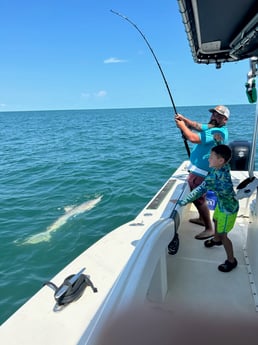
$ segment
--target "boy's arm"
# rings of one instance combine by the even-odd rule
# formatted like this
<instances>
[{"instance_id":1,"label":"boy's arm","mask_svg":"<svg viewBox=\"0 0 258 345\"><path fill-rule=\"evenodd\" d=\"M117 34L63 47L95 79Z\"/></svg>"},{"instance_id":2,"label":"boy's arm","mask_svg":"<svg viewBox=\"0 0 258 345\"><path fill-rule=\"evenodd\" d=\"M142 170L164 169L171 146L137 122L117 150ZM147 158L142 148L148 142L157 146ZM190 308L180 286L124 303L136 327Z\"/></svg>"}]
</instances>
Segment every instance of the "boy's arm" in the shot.
<instances>
[{"instance_id":1,"label":"boy's arm","mask_svg":"<svg viewBox=\"0 0 258 345\"><path fill-rule=\"evenodd\" d=\"M178 204L181 206L184 206L189 203L192 202L197 199L205 193L207 192L207 188L206 183L204 180L201 185L200 185L194 189L182 200L178 200Z\"/></svg>"}]
</instances>

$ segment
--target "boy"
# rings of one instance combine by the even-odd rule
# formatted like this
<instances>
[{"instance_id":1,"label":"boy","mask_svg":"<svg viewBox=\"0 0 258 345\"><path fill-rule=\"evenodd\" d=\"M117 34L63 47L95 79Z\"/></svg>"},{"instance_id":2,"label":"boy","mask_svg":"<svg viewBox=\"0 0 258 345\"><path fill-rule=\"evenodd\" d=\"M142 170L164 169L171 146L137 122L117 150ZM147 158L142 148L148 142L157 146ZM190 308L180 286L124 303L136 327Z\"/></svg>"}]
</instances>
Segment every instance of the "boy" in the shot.
<instances>
[{"instance_id":1,"label":"boy","mask_svg":"<svg viewBox=\"0 0 258 345\"><path fill-rule=\"evenodd\" d=\"M236 200L230 173L230 168L228 163L231 158L231 149L226 145L219 145L212 148L209 160L209 167L212 168L210 172L202 183L188 194L184 200L179 200L178 203L181 207L195 200L209 190L213 190L217 197L218 202L214 212L213 219L215 227L215 234L213 238L205 241L204 243L205 247L210 248L210 247L223 245L227 255L227 260L222 264L218 266L218 269L223 272L229 272L237 266L237 261L234 256L232 243L226 234L233 228L239 208L239 202Z\"/></svg>"}]
</instances>

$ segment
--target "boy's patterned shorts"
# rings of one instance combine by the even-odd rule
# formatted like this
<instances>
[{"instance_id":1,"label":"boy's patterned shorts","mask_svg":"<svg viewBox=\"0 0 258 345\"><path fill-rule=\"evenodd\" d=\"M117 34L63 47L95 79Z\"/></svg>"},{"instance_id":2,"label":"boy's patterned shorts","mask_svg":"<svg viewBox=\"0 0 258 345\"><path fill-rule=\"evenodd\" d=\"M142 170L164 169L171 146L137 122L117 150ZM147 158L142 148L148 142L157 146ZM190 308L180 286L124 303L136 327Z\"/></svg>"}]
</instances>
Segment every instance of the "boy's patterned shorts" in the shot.
<instances>
[{"instance_id":1,"label":"boy's patterned shorts","mask_svg":"<svg viewBox=\"0 0 258 345\"><path fill-rule=\"evenodd\" d=\"M214 219L217 223L217 229L216 229L218 234L227 233L234 227L235 221L237 216L237 212L229 214L224 213L226 212L221 212L217 205L214 212L213 217L213 221Z\"/></svg>"}]
</instances>

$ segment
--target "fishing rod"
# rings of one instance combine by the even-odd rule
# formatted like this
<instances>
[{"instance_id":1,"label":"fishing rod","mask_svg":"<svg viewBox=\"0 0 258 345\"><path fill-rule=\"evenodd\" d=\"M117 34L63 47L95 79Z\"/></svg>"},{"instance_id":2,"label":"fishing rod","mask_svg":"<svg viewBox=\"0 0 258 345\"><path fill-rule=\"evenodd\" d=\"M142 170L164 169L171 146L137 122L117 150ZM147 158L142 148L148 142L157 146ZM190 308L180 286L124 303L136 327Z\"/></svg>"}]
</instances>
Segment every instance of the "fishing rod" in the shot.
<instances>
[{"instance_id":1,"label":"fishing rod","mask_svg":"<svg viewBox=\"0 0 258 345\"><path fill-rule=\"evenodd\" d=\"M156 62L163 79L164 82L168 92L175 114L177 114L176 106L175 105L169 86L167 81L160 64L153 50L145 36L142 32L137 26L134 22L133 22L127 17L113 10L110 10L112 13L117 15L129 22L132 25L132 27L133 25L143 38L151 52ZM190 156L190 150L188 145L187 140L181 129L181 131L182 137L184 141L185 146L188 156L189 158Z\"/></svg>"}]
</instances>

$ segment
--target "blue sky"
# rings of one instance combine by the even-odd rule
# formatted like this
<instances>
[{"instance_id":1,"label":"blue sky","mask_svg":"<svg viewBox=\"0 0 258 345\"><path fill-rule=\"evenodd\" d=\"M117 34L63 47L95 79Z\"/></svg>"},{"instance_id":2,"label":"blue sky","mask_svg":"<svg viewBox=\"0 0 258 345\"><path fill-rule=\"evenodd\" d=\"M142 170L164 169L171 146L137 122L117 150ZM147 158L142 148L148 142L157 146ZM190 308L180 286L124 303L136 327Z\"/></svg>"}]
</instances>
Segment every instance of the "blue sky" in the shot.
<instances>
[{"instance_id":1,"label":"blue sky","mask_svg":"<svg viewBox=\"0 0 258 345\"><path fill-rule=\"evenodd\" d=\"M0 67L0 111L76 109L97 109L143 107L161 107L172 106L164 83L155 61L143 39L135 28L123 19L111 13L111 9L123 14L136 24L146 37L153 49L161 65L169 85L176 106L230 104L238 104L247 103L245 92L246 75L249 70L249 61L245 61L222 65L221 70L216 70L215 65L197 65L193 61L176 0L159 1L155 0L125 0L121 1L109 0L46 0L42 1L28 0L1 0L0 9L0 36L1 44Z\"/></svg>"}]
</instances>

